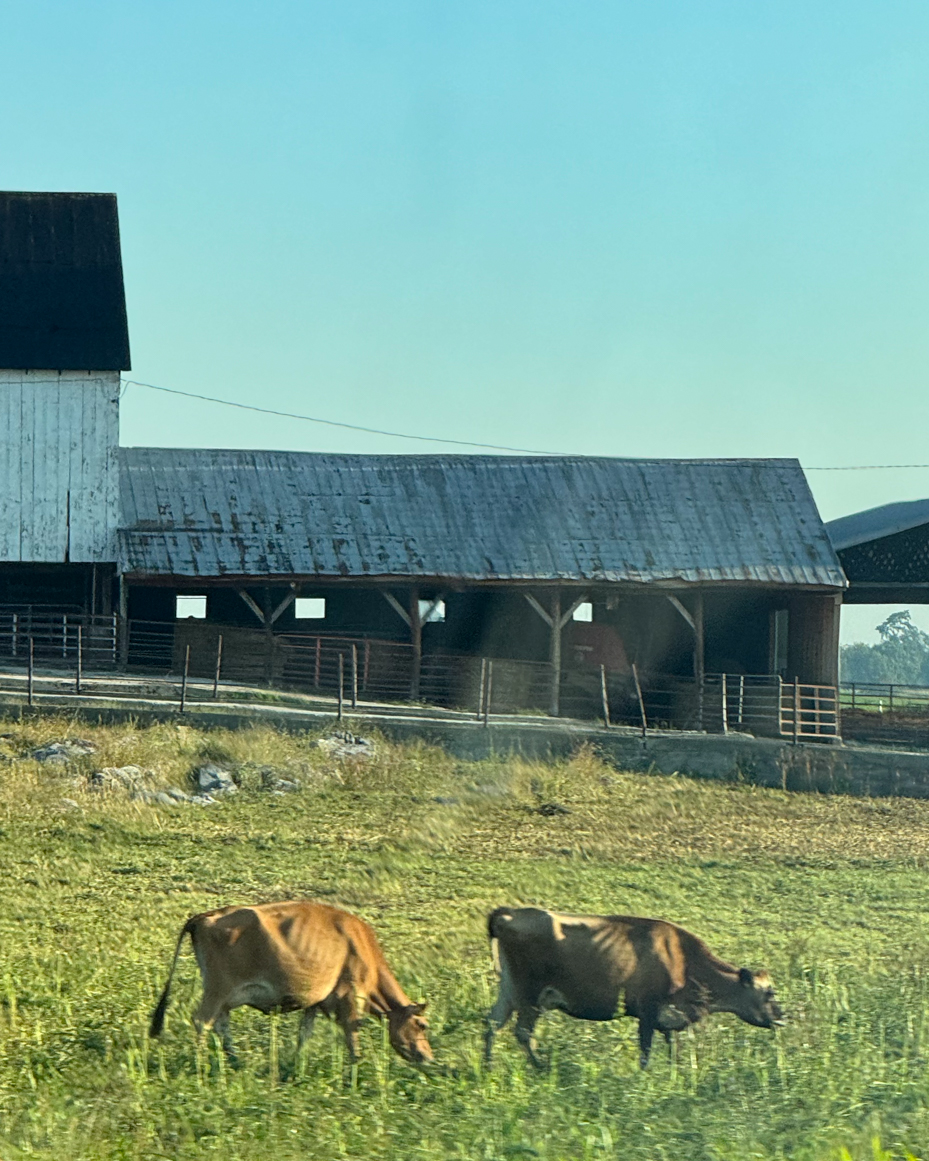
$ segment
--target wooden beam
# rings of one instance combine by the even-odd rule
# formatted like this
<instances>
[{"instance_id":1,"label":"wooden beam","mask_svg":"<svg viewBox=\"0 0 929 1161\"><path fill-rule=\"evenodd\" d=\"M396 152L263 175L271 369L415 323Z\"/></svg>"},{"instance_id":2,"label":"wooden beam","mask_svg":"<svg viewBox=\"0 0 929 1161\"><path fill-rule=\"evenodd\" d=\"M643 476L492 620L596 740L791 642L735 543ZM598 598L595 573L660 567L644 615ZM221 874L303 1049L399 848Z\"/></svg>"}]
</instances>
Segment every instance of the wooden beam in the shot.
<instances>
[{"instance_id":1,"label":"wooden beam","mask_svg":"<svg viewBox=\"0 0 929 1161\"><path fill-rule=\"evenodd\" d=\"M419 610L419 590L415 586L410 590L409 621L413 651L410 697L414 702L419 699L422 652L422 623Z\"/></svg>"},{"instance_id":2,"label":"wooden beam","mask_svg":"<svg viewBox=\"0 0 929 1161\"><path fill-rule=\"evenodd\" d=\"M550 715L557 717L560 713L561 644L561 634L563 626L561 611L561 596L560 591L556 590L552 598L551 625L551 682Z\"/></svg>"},{"instance_id":3,"label":"wooden beam","mask_svg":"<svg viewBox=\"0 0 929 1161\"><path fill-rule=\"evenodd\" d=\"M529 604L549 627L553 627L553 621L550 615L536 598L535 596L527 592L523 594Z\"/></svg>"},{"instance_id":4,"label":"wooden beam","mask_svg":"<svg viewBox=\"0 0 929 1161\"><path fill-rule=\"evenodd\" d=\"M409 613L391 592L384 590L382 594L389 605L398 614L408 627L411 627L411 618Z\"/></svg>"},{"instance_id":5,"label":"wooden beam","mask_svg":"<svg viewBox=\"0 0 929 1161\"><path fill-rule=\"evenodd\" d=\"M571 619L579 606L589 600L588 594L582 594L571 604L565 613L561 616L561 627L563 628Z\"/></svg>"},{"instance_id":6,"label":"wooden beam","mask_svg":"<svg viewBox=\"0 0 929 1161\"><path fill-rule=\"evenodd\" d=\"M259 620L262 625L266 624L265 614L253 599L244 589L236 588L236 592L243 601Z\"/></svg>"},{"instance_id":7,"label":"wooden beam","mask_svg":"<svg viewBox=\"0 0 929 1161\"><path fill-rule=\"evenodd\" d=\"M283 613L296 599L296 591L295 586L292 586L290 591L270 615L270 624L274 624Z\"/></svg>"},{"instance_id":8,"label":"wooden beam","mask_svg":"<svg viewBox=\"0 0 929 1161\"><path fill-rule=\"evenodd\" d=\"M673 594L667 593L665 595L668 600L686 621L692 630L696 633L696 627L695 618L683 604L678 597Z\"/></svg>"}]
</instances>

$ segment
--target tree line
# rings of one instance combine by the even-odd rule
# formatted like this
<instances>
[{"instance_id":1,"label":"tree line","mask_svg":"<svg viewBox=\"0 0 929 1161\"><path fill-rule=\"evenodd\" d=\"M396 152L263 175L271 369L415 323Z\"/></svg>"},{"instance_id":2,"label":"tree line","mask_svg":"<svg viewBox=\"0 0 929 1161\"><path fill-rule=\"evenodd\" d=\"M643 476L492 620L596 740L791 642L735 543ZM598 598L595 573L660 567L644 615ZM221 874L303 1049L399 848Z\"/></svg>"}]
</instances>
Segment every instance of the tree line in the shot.
<instances>
[{"instance_id":1,"label":"tree line","mask_svg":"<svg viewBox=\"0 0 929 1161\"><path fill-rule=\"evenodd\" d=\"M842 682L881 683L893 683L929 686L929 635L913 624L909 610L892 614L876 628L881 640L873 646L858 641L840 648L840 672Z\"/></svg>"}]
</instances>

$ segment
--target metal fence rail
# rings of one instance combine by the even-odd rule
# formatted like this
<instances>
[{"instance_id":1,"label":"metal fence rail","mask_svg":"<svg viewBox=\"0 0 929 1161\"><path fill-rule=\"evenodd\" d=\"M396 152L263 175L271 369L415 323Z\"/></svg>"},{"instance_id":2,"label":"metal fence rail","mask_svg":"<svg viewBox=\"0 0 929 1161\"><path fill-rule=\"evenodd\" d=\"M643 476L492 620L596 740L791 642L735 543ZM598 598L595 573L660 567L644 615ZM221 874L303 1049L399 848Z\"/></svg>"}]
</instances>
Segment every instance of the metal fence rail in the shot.
<instances>
[{"instance_id":1,"label":"metal fence rail","mask_svg":"<svg viewBox=\"0 0 929 1161\"><path fill-rule=\"evenodd\" d=\"M923 748L929 745L929 687L890 683L864 683L851 682L840 685L840 699L844 735L859 741L917 746Z\"/></svg>"},{"instance_id":2,"label":"metal fence rail","mask_svg":"<svg viewBox=\"0 0 929 1161\"><path fill-rule=\"evenodd\" d=\"M80 651L82 665L89 668L115 668L118 662L117 643L117 619L115 615L106 616L75 613L53 614L35 611L29 606L24 610L0 611L0 657L8 664L27 665L31 642L35 664L73 669Z\"/></svg>"}]
</instances>

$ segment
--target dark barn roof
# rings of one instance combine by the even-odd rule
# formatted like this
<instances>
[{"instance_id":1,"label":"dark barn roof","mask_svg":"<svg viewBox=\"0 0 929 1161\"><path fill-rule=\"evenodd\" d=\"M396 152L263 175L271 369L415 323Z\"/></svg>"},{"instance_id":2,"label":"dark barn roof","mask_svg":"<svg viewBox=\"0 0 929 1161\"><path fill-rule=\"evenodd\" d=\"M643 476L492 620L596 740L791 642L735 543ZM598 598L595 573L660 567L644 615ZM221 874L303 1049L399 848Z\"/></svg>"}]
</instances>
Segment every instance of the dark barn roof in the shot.
<instances>
[{"instance_id":1,"label":"dark barn roof","mask_svg":"<svg viewBox=\"0 0 929 1161\"><path fill-rule=\"evenodd\" d=\"M116 198L113 194L0 192L0 367L9 369L115 371L130 368L129 346Z\"/></svg>"},{"instance_id":2,"label":"dark barn roof","mask_svg":"<svg viewBox=\"0 0 929 1161\"><path fill-rule=\"evenodd\" d=\"M633 461L607 458L541 457L343 455L252 451L125 448L121 450L121 569L134 575L193 577L279 576L436 578L487 581L735 582L770 585L844 587L845 580L797 460Z\"/></svg>"},{"instance_id":3,"label":"dark barn roof","mask_svg":"<svg viewBox=\"0 0 929 1161\"><path fill-rule=\"evenodd\" d=\"M929 591L929 499L893 503L857 513L831 521L826 527L849 581L850 588L845 600L852 602L884 601L891 603L926 602Z\"/></svg>"}]
</instances>

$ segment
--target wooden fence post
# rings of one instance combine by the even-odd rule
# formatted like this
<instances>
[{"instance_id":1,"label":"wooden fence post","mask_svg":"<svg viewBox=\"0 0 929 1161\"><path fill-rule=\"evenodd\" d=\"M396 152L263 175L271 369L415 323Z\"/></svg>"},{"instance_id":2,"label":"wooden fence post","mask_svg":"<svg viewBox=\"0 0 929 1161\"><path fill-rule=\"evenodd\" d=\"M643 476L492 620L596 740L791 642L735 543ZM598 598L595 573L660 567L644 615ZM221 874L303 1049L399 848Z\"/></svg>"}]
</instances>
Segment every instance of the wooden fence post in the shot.
<instances>
[{"instance_id":1,"label":"wooden fence post","mask_svg":"<svg viewBox=\"0 0 929 1161\"><path fill-rule=\"evenodd\" d=\"M611 725L606 670L605 664L600 664L600 671L601 695L604 724L606 729L610 729Z\"/></svg>"},{"instance_id":2,"label":"wooden fence post","mask_svg":"<svg viewBox=\"0 0 929 1161\"><path fill-rule=\"evenodd\" d=\"M793 723L793 744L796 745L798 741L800 722L800 710L799 679L795 674L794 684L793 699L794 722Z\"/></svg>"},{"instance_id":3,"label":"wooden fence post","mask_svg":"<svg viewBox=\"0 0 929 1161\"><path fill-rule=\"evenodd\" d=\"M28 663L27 686L27 706L33 707L34 677L34 638L30 635L28 641Z\"/></svg>"},{"instance_id":4,"label":"wooden fence post","mask_svg":"<svg viewBox=\"0 0 929 1161\"><path fill-rule=\"evenodd\" d=\"M77 696L81 696L82 688L82 626L78 622L77 629L77 652L75 682L75 692Z\"/></svg>"},{"instance_id":5,"label":"wooden fence post","mask_svg":"<svg viewBox=\"0 0 929 1161\"><path fill-rule=\"evenodd\" d=\"M213 695L214 700L218 699L219 684L221 675L222 656L223 646L223 634L218 634L216 662L214 674Z\"/></svg>"},{"instance_id":6,"label":"wooden fence post","mask_svg":"<svg viewBox=\"0 0 929 1161\"><path fill-rule=\"evenodd\" d=\"M316 640L314 678L314 688L318 688L320 684L321 660L321 637L317 636Z\"/></svg>"},{"instance_id":7,"label":"wooden fence post","mask_svg":"<svg viewBox=\"0 0 929 1161\"><path fill-rule=\"evenodd\" d=\"M739 675L738 713L737 718L738 726L741 728L743 724L744 695L745 682L744 675Z\"/></svg>"},{"instance_id":8,"label":"wooden fence post","mask_svg":"<svg viewBox=\"0 0 929 1161\"><path fill-rule=\"evenodd\" d=\"M487 677L484 706L484 719L483 723L486 728L489 724L491 704L493 679L493 659L487 661Z\"/></svg>"},{"instance_id":9,"label":"wooden fence post","mask_svg":"<svg viewBox=\"0 0 929 1161\"><path fill-rule=\"evenodd\" d=\"M180 713L184 713L186 709L187 686L189 673L190 646L188 643L185 647L185 657L181 687L180 704Z\"/></svg>"},{"instance_id":10,"label":"wooden fence post","mask_svg":"<svg viewBox=\"0 0 929 1161\"><path fill-rule=\"evenodd\" d=\"M358 652L356 643L352 643L351 650L352 671L351 676L352 681L351 688L351 699L352 709L357 708L358 694Z\"/></svg>"},{"instance_id":11,"label":"wooden fence post","mask_svg":"<svg viewBox=\"0 0 929 1161\"><path fill-rule=\"evenodd\" d=\"M633 662L631 667L636 691L641 719L642 735L643 739L647 732L647 720L642 691L637 671L636 664Z\"/></svg>"},{"instance_id":12,"label":"wooden fence post","mask_svg":"<svg viewBox=\"0 0 929 1161\"><path fill-rule=\"evenodd\" d=\"M487 659L482 657L481 663L478 704L476 716L479 722L483 714L487 668Z\"/></svg>"},{"instance_id":13,"label":"wooden fence post","mask_svg":"<svg viewBox=\"0 0 929 1161\"><path fill-rule=\"evenodd\" d=\"M722 723L722 731L724 735L728 734L728 713L727 690L727 676L724 672L721 676L721 701Z\"/></svg>"},{"instance_id":14,"label":"wooden fence post","mask_svg":"<svg viewBox=\"0 0 929 1161\"><path fill-rule=\"evenodd\" d=\"M342 721L343 715L344 687L344 654L340 651L338 654L338 686L337 709L337 720Z\"/></svg>"}]
</instances>

